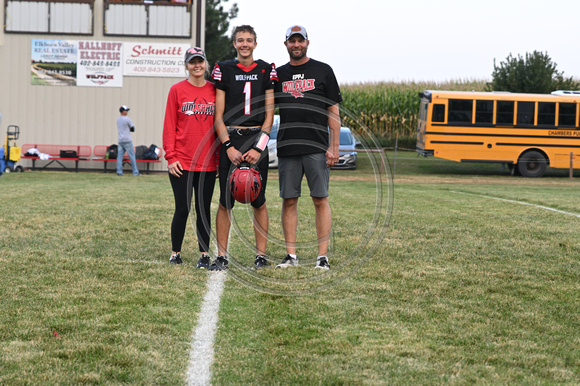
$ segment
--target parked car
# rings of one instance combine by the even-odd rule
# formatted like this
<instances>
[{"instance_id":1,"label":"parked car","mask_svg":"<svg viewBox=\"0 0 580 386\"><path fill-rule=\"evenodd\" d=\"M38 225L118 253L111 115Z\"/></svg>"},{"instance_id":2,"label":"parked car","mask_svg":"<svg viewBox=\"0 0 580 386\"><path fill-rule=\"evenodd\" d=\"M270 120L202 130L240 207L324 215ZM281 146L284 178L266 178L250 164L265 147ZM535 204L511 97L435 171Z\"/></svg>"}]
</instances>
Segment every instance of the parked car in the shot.
<instances>
[{"instance_id":1,"label":"parked car","mask_svg":"<svg viewBox=\"0 0 580 386\"><path fill-rule=\"evenodd\" d=\"M350 129L346 127L341 127L339 143L339 162L331 169L356 169L357 153L355 150L356 146L359 142L355 138ZM276 145L278 129L279 129L280 119L279 115L275 115L273 124L270 135L270 139L268 143L269 155L269 168L278 168L278 161Z\"/></svg>"},{"instance_id":2,"label":"parked car","mask_svg":"<svg viewBox=\"0 0 580 386\"><path fill-rule=\"evenodd\" d=\"M277 135L280 121L280 115L274 115L273 125L270 134L270 140L268 141L269 159L269 168L278 168L277 146L276 148Z\"/></svg>"},{"instance_id":3,"label":"parked car","mask_svg":"<svg viewBox=\"0 0 580 386\"><path fill-rule=\"evenodd\" d=\"M339 159L336 165L330 169L356 169L357 155L358 153L354 150L356 149L356 145L360 143L354 136L349 128L345 127L341 127L340 133L339 144Z\"/></svg>"},{"instance_id":4,"label":"parked car","mask_svg":"<svg viewBox=\"0 0 580 386\"><path fill-rule=\"evenodd\" d=\"M555 90L557 91L552 91L551 94L556 95L561 95L576 96L580 96L580 91L574 90Z\"/></svg>"}]
</instances>

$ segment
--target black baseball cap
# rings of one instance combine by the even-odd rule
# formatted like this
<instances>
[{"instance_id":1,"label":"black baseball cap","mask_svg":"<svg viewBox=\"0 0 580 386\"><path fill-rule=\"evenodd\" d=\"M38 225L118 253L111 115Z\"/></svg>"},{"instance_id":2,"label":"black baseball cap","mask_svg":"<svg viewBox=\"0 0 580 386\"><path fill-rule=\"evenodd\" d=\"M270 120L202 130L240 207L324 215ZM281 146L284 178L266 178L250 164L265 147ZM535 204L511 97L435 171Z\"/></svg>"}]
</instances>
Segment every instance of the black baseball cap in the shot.
<instances>
[{"instance_id":1,"label":"black baseball cap","mask_svg":"<svg viewBox=\"0 0 580 386\"><path fill-rule=\"evenodd\" d=\"M119 109L120 112L127 111L128 111L131 109L125 105L122 105Z\"/></svg>"}]
</instances>

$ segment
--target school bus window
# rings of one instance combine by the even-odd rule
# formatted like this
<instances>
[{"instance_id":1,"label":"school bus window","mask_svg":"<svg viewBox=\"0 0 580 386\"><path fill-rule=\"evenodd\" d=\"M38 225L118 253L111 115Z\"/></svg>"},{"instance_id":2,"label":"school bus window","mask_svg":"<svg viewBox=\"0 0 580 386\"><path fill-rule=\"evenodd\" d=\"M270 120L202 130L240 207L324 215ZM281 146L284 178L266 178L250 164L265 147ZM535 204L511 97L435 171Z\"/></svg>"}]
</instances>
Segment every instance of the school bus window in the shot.
<instances>
[{"instance_id":1,"label":"school bus window","mask_svg":"<svg viewBox=\"0 0 580 386\"><path fill-rule=\"evenodd\" d=\"M559 111L558 118L559 126L576 126L576 103L559 103Z\"/></svg>"},{"instance_id":2,"label":"school bus window","mask_svg":"<svg viewBox=\"0 0 580 386\"><path fill-rule=\"evenodd\" d=\"M441 123L445 121L445 105L443 104L434 104L433 107L432 118L432 122L434 122Z\"/></svg>"},{"instance_id":3,"label":"school bus window","mask_svg":"<svg viewBox=\"0 0 580 386\"><path fill-rule=\"evenodd\" d=\"M538 125L544 125L555 126L555 118L556 104L552 102L548 103L544 102L538 102Z\"/></svg>"},{"instance_id":4,"label":"school bus window","mask_svg":"<svg viewBox=\"0 0 580 386\"><path fill-rule=\"evenodd\" d=\"M517 125L534 125L535 107L535 102L518 102L517 119Z\"/></svg>"},{"instance_id":5,"label":"school bus window","mask_svg":"<svg viewBox=\"0 0 580 386\"><path fill-rule=\"evenodd\" d=\"M483 100L476 100L476 113L475 122L483 124L493 124L493 101Z\"/></svg>"},{"instance_id":6,"label":"school bus window","mask_svg":"<svg viewBox=\"0 0 580 386\"><path fill-rule=\"evenodd\" d=\"M514 109L514 101L497 101L497 111L496 124L513 125Z\"/></svg>"},{"instance_id":7,"label":"school bus window","mask_svg":"<svg viewBox=\"0 0 580 386\"><path fill-rule=\"evenodd\" d=\"M448 123L472 123L473 105L473 100L451 99L449 101L449 114Z\"/></svg>"}]
</instances>

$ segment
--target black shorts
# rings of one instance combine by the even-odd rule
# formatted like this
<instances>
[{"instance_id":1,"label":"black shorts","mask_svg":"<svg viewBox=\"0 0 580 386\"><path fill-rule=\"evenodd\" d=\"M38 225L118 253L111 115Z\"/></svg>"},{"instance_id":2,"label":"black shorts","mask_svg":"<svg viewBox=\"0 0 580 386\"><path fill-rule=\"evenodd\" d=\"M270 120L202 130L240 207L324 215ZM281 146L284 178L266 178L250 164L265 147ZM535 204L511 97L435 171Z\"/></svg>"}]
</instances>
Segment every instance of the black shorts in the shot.
<instances>
[{"instance_id":1,"label":"black shorts","mask_svg":"<svg viewBox=\"0 0 580 386\"><path fill-rule=\"evenodd\" d=\"M219 167L220 197L220 204L229 210L235 206L235 200L231 194L229 183L229 177L236 166L232 164L226 152L226 148L222 145L220 150ZM244 133L244 130L234 130L229 133L230 141L235 148L243 154L252 148L260 135L260 131L254 131L249 135ZM268 167L269 161L268 150L267 146L262 152L257 166L262 180L260 193L256 199L250 204L255 208L259 208L265 204L266 200L265 196L268 174Z\"/></svg>"}]
</instances>

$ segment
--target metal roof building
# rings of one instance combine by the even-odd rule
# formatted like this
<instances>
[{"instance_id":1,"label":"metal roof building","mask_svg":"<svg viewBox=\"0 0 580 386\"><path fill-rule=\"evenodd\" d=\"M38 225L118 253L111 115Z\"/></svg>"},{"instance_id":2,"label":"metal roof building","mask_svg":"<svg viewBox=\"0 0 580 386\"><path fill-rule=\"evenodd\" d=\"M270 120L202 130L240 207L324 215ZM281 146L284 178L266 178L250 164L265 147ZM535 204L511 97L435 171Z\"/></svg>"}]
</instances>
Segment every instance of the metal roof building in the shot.
<instances>
[{"instance_id":1,"label":"metal roof building","mask_svg":"<svg viewBox=\"0 0 580 386\"><path fill-rule=\"evenodd\" d=\"M17 145L30 144L85 145L90 146L109 145L117 142L116 120L119 115L119 107L124 104L131 108L129 115L137 128L132 135L134 146L155 144L161 147L163 122L167 96L170 86L186 77L183 61L184 50L190 46L204 46L205 2L200 0L178 1L66 0L5 0L0 12L5 27L0 31L0 110L2 116L0 131L4 135L8 125L17 125L21 129ZM83 168L100 169L103 163L83 162ZM166 164L163 159L161 164L152 165L152 170L166 170ZM30 160L22 160L21 164L26 167L31 166Z\"/></svg>"}]
</instances>

